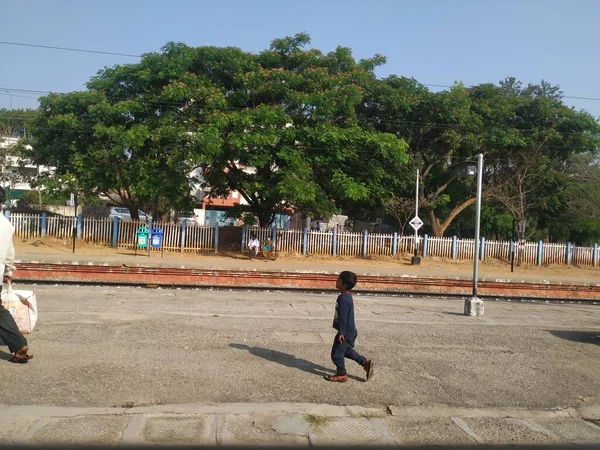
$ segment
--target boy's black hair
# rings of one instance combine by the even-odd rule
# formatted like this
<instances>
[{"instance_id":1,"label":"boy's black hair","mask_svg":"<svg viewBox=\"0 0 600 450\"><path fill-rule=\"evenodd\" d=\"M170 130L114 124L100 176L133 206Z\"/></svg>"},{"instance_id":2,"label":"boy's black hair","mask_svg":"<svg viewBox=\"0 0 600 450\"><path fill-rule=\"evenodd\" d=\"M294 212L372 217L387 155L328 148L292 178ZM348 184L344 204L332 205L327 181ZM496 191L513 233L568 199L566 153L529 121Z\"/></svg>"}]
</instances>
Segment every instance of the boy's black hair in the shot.
<instances>
[{"instance_id":1,"label":"boy's black hair","mask_svg":"<svg viewBox=\"0 0 600 450\"><path fill-rule=\"evenodd\" d=\"M5 192L4 188L0 186L0 204L4 203L5 199Z\"/></svg>"},{"instance_id":2,"label":"boy's black hair","mask_svg":"<svg viewBox=\"0 0 600 450\"><path fill-rule=\"evenodd\" d=\"M339 276L342 283L343 283L347 290L351 290L356 286L357 282L357 275L354 273L350 271L342 271Z\"/></svg>"}]
</instances>

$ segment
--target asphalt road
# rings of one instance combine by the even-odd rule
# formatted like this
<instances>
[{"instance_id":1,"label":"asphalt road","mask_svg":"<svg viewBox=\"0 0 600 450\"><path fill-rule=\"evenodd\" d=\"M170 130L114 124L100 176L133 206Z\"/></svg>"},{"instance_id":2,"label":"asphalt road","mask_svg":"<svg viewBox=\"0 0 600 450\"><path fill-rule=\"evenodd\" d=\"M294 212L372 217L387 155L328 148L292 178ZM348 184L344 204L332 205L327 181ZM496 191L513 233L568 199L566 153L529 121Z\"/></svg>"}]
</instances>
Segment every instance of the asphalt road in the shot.
<instances>
[{"instance_id":1,"label":"asphalt road","mask_svg":"<svg viewBox=\"0 0 600 450\"><path fill-rule=\"evenodd\" d=\"M352 378L347 384L329 384L321 376L334 371L329 356L334 332L331 327L335 296L316 294L91 287L35 286L40 310L39 324L29 339L35 358L27 365L8 364L7 347L0 347L0 361L4 382L0 394L0 404L19 405L106 406L239 402L303 402L371 406L391 405L408 406L440 404L473 407L513 407L546 408L575 406L578 402L600 400L600 306L486 302L486 315L482 318L463 317L461 300L374 297L355 297L358 331L357 350L376 360L375 378L364 384L362 368L349 360L348 368Z\"/></svg>"}]
</instances>

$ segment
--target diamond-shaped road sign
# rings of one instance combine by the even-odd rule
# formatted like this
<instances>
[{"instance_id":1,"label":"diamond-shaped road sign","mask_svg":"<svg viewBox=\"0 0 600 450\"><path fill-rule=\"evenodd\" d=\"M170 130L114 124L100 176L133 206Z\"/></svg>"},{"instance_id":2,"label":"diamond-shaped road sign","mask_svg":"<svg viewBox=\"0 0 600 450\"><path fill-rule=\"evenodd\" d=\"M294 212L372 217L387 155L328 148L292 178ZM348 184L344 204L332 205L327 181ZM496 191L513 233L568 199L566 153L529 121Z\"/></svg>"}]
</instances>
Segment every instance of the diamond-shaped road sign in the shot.
<instances>
[{"instance_id":1,"label":"diamond-shaped road sign","mask_svg":"<svg viewBox=\"0 0 600 450\"><path fill-rule=\"evenodd\" d=\"M417 216L415 216L409 223L413 228L416 232L417 231L422 227L423 223L423 221Z\"/></svg>"}]
</instances>

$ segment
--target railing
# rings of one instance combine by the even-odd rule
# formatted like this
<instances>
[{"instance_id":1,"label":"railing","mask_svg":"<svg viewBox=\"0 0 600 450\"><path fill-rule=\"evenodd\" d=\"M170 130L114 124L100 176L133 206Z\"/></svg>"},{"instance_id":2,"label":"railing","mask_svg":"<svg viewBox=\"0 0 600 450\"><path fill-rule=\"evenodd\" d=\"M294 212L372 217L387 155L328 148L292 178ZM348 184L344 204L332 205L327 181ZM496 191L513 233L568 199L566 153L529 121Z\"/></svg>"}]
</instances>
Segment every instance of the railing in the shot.
<instances>
[{"instance_id":1,"label":"railing","mask_svg":"<svg viewBox=\"0 0 600 450\"><path fill-rule=\"evenodd\" d=\"M142 226L163 229L162 249L185 252L215 251L218 246L216 228L212 226L194 226L169 223L146 224L139 221L124 221L107 218L47 216L43 214L10 214L9 218L15 230L15 235L23 239L36 239L48 236L64 239L73 237L74 228L79 239L88 243L132 249L136 246L138 229ZM275 247L278 253L328 255L353 257L368 256L394 256L414 252L414 237L394 234L376 234L348 232L261 228L244 226L237 239L241 239L246 246L251 236L256 236L261 242L269 239L275 242ZM583 247L562 244L535 242L513 243L506 241L488 241L482 238L480 257L508 261L513 249L515 261L540 265L563 264L597 267L599 260L598 245ZM473 260L474 243L472 239L441 238L423 236L419 244L419 251L423 256L462 260Z\"/></svg>"}]
</instances>

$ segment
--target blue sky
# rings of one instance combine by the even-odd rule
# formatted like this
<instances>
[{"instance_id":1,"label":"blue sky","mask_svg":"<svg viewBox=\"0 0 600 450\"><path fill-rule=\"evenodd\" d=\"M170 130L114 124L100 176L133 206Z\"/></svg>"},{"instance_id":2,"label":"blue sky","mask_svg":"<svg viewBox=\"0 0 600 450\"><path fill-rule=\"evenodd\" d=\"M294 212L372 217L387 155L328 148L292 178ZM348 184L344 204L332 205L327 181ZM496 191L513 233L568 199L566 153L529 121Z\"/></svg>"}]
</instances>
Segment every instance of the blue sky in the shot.
<instances>
[{"instance_id":1,"label":"blue sky","mask_svg":"<svg viewBox=\"0 0 600 450\"><path fill-rule=\"evenodd\" d=\"M312 46L328 51L339 45L350 47L357 58L369 57L377 53L387 56L389 62L377 73L383 77L392 73L413 77L422 83L448 85L458 80L470 85L485 82L496 82L508 76L514 76L526 83L544 80L560 85L565 95L600 98L600 62L596 30L600 16L600 0L370 0L244 0L205 1L201 0L95 0L0 0L0 41L8 41L137 54L158 50L168 41L180 41L192 46L211 45L240 47L251 52L269 47L271 39L305 31L312 36ZM65 91L81 89L86 81L104 66L137 61L131 58L0 45L0 88ZM600 116L600 101L565 99L568 104ZM13 91L12 107L36 107L36 101ZM11 98L0 90L0 107L10 107Z\"/></svg>"}]
</instances>

